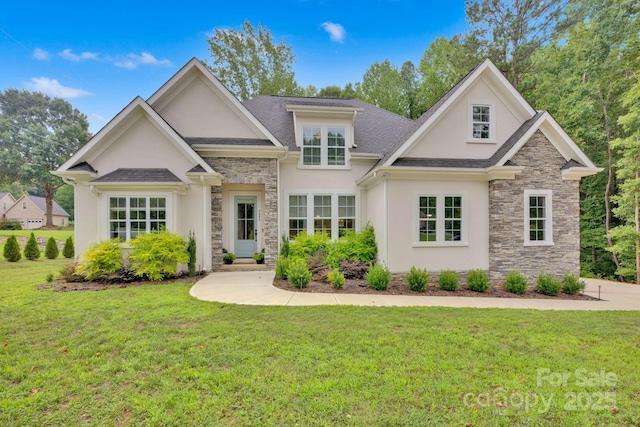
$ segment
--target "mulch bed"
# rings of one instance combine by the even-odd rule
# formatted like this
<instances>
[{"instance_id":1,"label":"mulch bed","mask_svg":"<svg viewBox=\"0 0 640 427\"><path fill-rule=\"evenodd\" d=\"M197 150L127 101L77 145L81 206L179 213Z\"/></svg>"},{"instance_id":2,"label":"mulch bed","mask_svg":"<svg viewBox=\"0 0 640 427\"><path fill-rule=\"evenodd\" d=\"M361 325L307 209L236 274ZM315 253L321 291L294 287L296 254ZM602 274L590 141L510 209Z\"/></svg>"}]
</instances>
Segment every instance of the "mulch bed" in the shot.
<instances>
[{"instance_id":1,"label":"mulch bed","mask_svg":"<svg viewBox=\"0 0 640 427\"><path fill-rule=\"evenodd\" d=\"M430 282L424 292L418 292L410 290L404 278L393 275L388 290L379 291L369 287L364 279L355 280L347 279L342 289L335 289L331 284L315 279L310 282L306 288L299 289L294 287L286 280L275 278L273 283L275 287L289 291L315 293L358 294L431 296L487 297L496 298L514 298L525 299L529 298L548 299L587 300L596 300L598 299L584 294L568 295L561 292L554 296L548 296L538 292L534 289L528 289L526 293L522 295L513 294L505 290L503 284L493 283L485 293L470 290L462 282L456 291L447 291L440 288L436 282Z\"/></svg>"},{"instance_id":2,"label":"mulch bed","mask_svg":"<svg viewBox=\"0 0 640 427\"><path fill-rule=\"evenodd\" d=\"M41 285L37 288L42 290L47 289L52 289L56 292L85 291L95 291L133 287L147 285L164 285L178 283L192 284L203 278L205 276L199 275L193 277L185 276L159 281L136 281L124 283L111 283L89 282L69 282L59 279L52 282Z\"/></svg>"}]
</instances>

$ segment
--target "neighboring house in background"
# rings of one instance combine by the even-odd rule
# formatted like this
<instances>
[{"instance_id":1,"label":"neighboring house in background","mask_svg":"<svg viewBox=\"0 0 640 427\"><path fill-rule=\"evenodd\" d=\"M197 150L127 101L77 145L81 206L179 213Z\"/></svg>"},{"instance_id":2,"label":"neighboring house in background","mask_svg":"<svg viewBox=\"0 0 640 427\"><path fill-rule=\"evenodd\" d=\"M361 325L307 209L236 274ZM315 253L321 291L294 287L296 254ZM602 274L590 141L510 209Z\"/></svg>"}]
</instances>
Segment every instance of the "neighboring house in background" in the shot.
<instances>
[{"instance_id":1,"label":"neighboring house in background","mask_svg":"<svg viewBox=\"0 0 640 427\"><path fill-rule=\"evenodd\" d=\"M494 278L504 277L509 270L519 270L532 278L542 269L558 275L579 272L579 179L600 172L548 113L534 110L488 59L477 66L419 119L412 121L359 100L264 96L240 103L195 57L146 101L138 96L55 173L76 185L76 253L82 253L91 243L116 237L123 241L162 227L185 236L193 230L197 239L198 268L214 270L221 266L223 247L243 258L264 249L266 265L274 266L278 253L279 236L323 232L335 239L343 230L358 229L369 222L374 226L379 249L378 259L394 271L408 271L412 265L434 271L479 268L489 271Z\"/></svg>"},{"instance_id":2,"label":"neighboring house in background","mask_svg":"<svg viewBox=\"0 0 640 427\"><path fill-rule=\"evenodd\" d=\"M5 215L7 220L16 221L20 223L23 229L36 229L46 225L46 199L42 197L25 194L18 199L7 211ZM53 226L65 226L69 225L69 214L53 200Z\"/></svg>"},{"instance_id":3,"label":"neighboring house in background","mask_svg":"<svg viewBox=\"0 0 640 427\"><path fill-rule=\"evenodd\" d=\"M5 219L5 215L8 209L15 204L16 201L12 194L8 192L0 192L0 220L4 220Z\"/></svg>"}]
</instances>

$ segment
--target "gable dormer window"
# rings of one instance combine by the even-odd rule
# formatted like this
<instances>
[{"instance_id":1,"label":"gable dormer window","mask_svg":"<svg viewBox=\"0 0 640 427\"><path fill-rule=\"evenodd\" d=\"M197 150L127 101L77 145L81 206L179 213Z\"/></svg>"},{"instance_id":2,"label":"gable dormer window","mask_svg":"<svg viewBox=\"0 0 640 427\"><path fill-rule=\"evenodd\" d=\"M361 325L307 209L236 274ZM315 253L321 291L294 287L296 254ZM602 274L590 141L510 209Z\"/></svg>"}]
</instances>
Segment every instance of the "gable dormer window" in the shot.
<instances>
[{"instance_id":1,"label":"gable dormer window","mask_svg":"<svg viewBox=\"0 0 640 427\"><path fill-rule=\"evenodd\" d=\"M318 166L323 167L346 166L347 162L346 147L346 136L347 132L345 127L325 126L302 126L302 166Z\"/></svg>"},{"instance_id":2,"label":"gable dormer window","mask_svg":"<svg viewBox=\"0 0 640 427\"><path fill-rule=\"evenodd\" d=\"M472 104L471 106L469 126L470 124L469 137L470 142L495 142L495 115L493 107L488 104Z\"/></svg>"}]
</instances>

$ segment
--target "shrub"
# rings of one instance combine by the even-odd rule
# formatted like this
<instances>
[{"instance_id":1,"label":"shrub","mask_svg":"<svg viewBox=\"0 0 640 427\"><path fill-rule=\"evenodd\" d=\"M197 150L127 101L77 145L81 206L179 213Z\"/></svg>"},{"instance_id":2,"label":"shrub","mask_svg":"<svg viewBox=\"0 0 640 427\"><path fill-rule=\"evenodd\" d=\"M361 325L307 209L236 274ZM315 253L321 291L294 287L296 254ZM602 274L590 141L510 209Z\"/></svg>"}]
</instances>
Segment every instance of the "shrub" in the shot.
<instances>
[{"instance_id":1,"label":"shrub","mask_svg":"<svg viewBox=\"0 0 640 427\"><path fill-rule=\"evenodd\" d=\"M440 288L449 291L455 291L458 286L458 274L454 271L449 270L445 271L441 271L440 275L438 280Z\"/></svg>"},{"instance_id":2,"label":"shrub","mask_svg":"<svg viewBox=\"0 0 640 427\"><path fill-rule=\"evenodd\" d=\"M187 264L188 268L188 276L193 277L196 271L197 249L195 237L193 231L190 231L188 236L187 251L189 259Z\"/></svg>"},{"instance_id":3,"label":"shrub","mask_svg":"<svg viewBox=\"0 0 640 427\"><path fill-rule=\"evenodd\" d=\"M388 288L391 277L391 273L387 267L380 264L373 264L370 268L365 277L367 284L372 288L378 290L385 290Z\"/></svg>"},{"instance_id":4,"label":"shrub","mask_svg":"<svg viewBox=\"0 0 640 427\"><path fill-rule=\"evenodd\" d=\"M488 276L487 276L486 272L481 269L476 269L474 270L470 270L467 277L467 287L472 290L478 292L486 292L489 288L490 285Z\"/></svg>"},{"instance_id":5,"label":"shrub","mask_svg":"<svg viewBox=\"0 0 640 427\"><path fill-rule=\"evenodd\" d=\"M308 269L306 263L302 258L296 258L289 261L289 265L287 271L287 279L293 286L298 288L302 288L306 287L311 280L312 276L311 272Z\"/></svg>"},{"instance_id":6,"label":"shrub","mask_svg":"<svg viewBox=\"0 0 640 427\"><path fill-rule=\"evenodd\" d=\"M236 259L236 255L223 249L223 262L226 264L232 264Z\"/></svg>"},{"instance_id":7,"label":"shrub","mask_svg":"<svg viewBox=\"0 0 640 427\"><path fill-rule=\"evenodd\" d=\"M583 283L578 278L574 276L567 272L564 277L562 282L563 284L562 288L562 292L566 294L572 295L576 294L583 289Z\"/></svg>"},{"instance_id":8,"label":"shrub","mask_svg":"<svg viewBox=\"0 0 640 427\"><path fill-rule=\"evenodd\" d=\"M279 256L280 254L280 257L286 258L289 256L290 248L290 244L285 234L283 234L282 237L282 241Z\"/></svg>"},{"instance_id":9,"label":"shrub","mask_svg":"<svg viewBox=\"0 0 640 427\"><path fill-rule=\"evenodd\" d=\"M18 242L15 235L10 235L4 245L3 255L6 260L10 262L16 262L20 260L22 256Z\"/></svg>"},{"instance_id":10,"label":"shrub","mask_svg":"<svg viewBox=\"0 0 640 427\"><path fill-rule=\"evenodd\" d=\"M136 275L155 281L168 277L177 275L177 263L187 264L189 260L189 256L186 249L186 243L183 237L173 233L164 230L162 231L139 235L129 243L134 248L129 256L132 262L131 269Z\"/></svg>"},{"instance_id":11,"label":"shrub","mask_svg":"<svg viewBox=\"0 0 640 427\"><path fill-rule=\"evenodd\" d=\"M67 282L83 282L83 276L77 273L77 263L70 263L65 265L64 265L60 272L61 277Z\"/></svg>"},{"instance_id":12,"label":"shrub","mask_svg":"<svg viewBox=\"0 0 640 427\"><path fill-rule=\"evenodd\" d=\"M335 289L340 289L344 286L345 282L345 279L344 274L341 273L338 268L334 268L332 271L328 272L327 277L329 281Z\"/></svg>"},{"instance_id":13,"label":"shrub","mask_svg":"<svg viewBox=\"0 0 640 427\"><path fill-rule=\"evenodd\" d=\"M526 277L522 275L519 271L512 271L507 274L505 282L505 289L509 292L522 295L526 293L527 287L527 281Z\"/></svg>"},{"instance_id":14,"label":"shrub","mask_svg":"<svg viewBox=\"0 0 640 427\"><path fill-rule=\"evenodd\" d=\"M24 250L24 254L25 258L33 261L39 259L41 255L41 252L33 232L32 232L25 246Z\"/></svg>"},{"instance_id":15,"label":"shrub","mask_svg":"<svg viewBox=\"0 0 640 427\"><path fill-rule=\"evenodd\" d=\"M326 249L325 264L331 267L338 267L343 260L358 260L367 263L374 261L377 254L377 246L373 226L367 224L361 231L357 232L350 230L346 230L340 238L328 244Z\"/></svg>"},{"instance_id":16,"label":"shrub","mask_svg":"<svg viewBox=\"0 0 640 427\"><path fill-rule=\"evenodd\" d=\"M330 240L326 234L322 233L306 234L308 233L300 232L289 244L289 256L301 258L305 258L309 255L315 255L320 249L325 250Z\"/></svg>"},{"instance_id":17,"label":"shrub","mask_svg":"<svg viewBox=\"0 0 640 427\"><path fill-rule=\"evenodd\" d=\"M557 295L560 291L562 287L562 282L558 280L552 278L550 274L542 272L536 279L537 285L537 291L542 293L546 295L553 296Z\"/></svg>"},{"instance_id":18,"label":"shrub","mask_svg":"<svg viewBox=\"0 0 640 427\"><path fill-rule=\"evenodd\" d=\"M92 281L99 278L104 278L116 272L122 268L121 249L118 241L103 241L92 245L82 254L76 269L77 273L84 275L86 279Z\"/></svg>"},{"instance_id":19,"label":"shrub","mask_svg":"<svg viewBox=\"0 0 640 427\"><path fill-rule=\"evenodd\" d=\"M75 254L74 251L74 246L73 239L70 235L66 240L62 252L64 257L69 259L73 258Z\"/></svg>"},{"instance_id":20,"label":"shrub","mask_svg":"<svg viewBox=\"0 0 640 427\"><path fill-rule=\"evenodd\" d=\"M413 265L406 275L406 279L410 290L420 292L424 292L427 286L429 278L429 275L426 269L419 269L414 266Z\"/></svg>"},{"instance_id":21,"label":"shrub","mask_svg":"<svg viewBox=\"0 0 640 427\"><path fill-rule=\"evenodd\" d=\"M54 274L50 272L50 273L47 274L46 278L46 282L49 283L53 282L54 278Z\"/></svg>"},{"instance_id":22,"label":"shrub","mask_svg":"<svg viewBox=\"0 0 640 427\"><path fill-rule=\"evenodd\" d=\"M286 280L287 278L287 272L289 264L289 258L280 256L276 261L275 273L278 278Z\"/></svg>"},{"instance_id":23,"label":"shrub","mask_svg":"<svg viewBox=\"0 0 640 427\"><path fill-rule=\"evenodd\" d=\"M10 220L2 220L4 221L0 221L0 230L22 230L22 226L21 225L18 221Z\"/></svg>"},{"instance_id":24,"label":"shrub","mask_svg":"<svg viewBox=\"0 0 640 427\"><path fill-rule=\"evenodd\" d=\"M340 262L340 270L344 275L346 279L361 279L365 278L371 264L358 260L345 260Z\"/></svg>"},{"instance_id":25,"label":"shrub","mask_svg":"<svg viewBox=\"0 0 640 427\"><path fill-rule=\"evenodd\" d=\"M45 257L49 259L56 259L59 255L59 251L58 246L56 240L52 237L50 237L47 242L47 244L45 250Z\"/></svg>"}]
</instances>

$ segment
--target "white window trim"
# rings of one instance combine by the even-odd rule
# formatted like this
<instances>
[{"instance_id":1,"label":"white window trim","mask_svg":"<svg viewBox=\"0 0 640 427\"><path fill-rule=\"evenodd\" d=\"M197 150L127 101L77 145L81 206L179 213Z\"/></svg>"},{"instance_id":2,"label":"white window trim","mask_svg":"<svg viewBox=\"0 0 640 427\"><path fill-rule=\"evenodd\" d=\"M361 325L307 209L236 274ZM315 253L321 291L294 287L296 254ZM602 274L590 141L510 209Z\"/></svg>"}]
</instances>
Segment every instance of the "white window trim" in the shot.
<instances>
[{"instance_id":1,"label":"white window trim","mask_svg":"<svg viewBox=\"0 0 640 427\"><path fill-rule=\"evenodd\" d=\"M298 166L299 169L350 169L350 150L353 145L352 137L352 130L349 125L342 123L329 123L301 122L297 124L296 135L296 144L300 149L300 156ZM321 161L319 165L308 165L304 164L304 155L303 136L305 127L316 127L321 129L321 140L320 151ZM345 133L345 165L328 165L328 128L343 128Z\"/></svg>"},{"instance_id":2,"label":"white window trim","mask_svg":"<svg viewBox=\"0 0 640 427\"><path fill-rule=\"evenodd\" d=\"M468 132L467 143L477 143L496 144L496 113L495 108L493 104L488 102L470 102L468 105ZM489 128L490 138L473 138L473 107L477 107L475 106L489 107L490 120L489 122L490 130Z\"/></svg>"},{"instance_id":3,"label":"white window trim","mask_svg":"<svg viewBox=\"0 0 640 427\"><path fill-rule=\"evenodd\" d=\"M552 190L524 190L524 246L549 246L554 245L553 238L553 217ZM533 196L545 196L545 202L546 221L545 228L545 239L542 241L534 241L530 240L530 214L529 197Z\"/></svg>"},{"instance_id":4,"label":"white window trim","mask_svg":"<svg viewBox=\"0 0 640 427\"><path fill-rule=\"evenodd\" d=\"M307 200L306 234L315 234L314 213L314 196L331 196L331 240L339 238L339 196L353 196L355 199L355 210L354 230L359 230L359 198L357 193L332 190L322 191L318 190L313 192L303 191L288 191L285 195L285 227L287 238L290 238L289 233L289 196L306 196Z\"/></svg>"},{"instance_id":5,"label":"white window trim","mask_svg":"<svg viewBox=\"0 0 640 427\"><path fill-rule=\"evenodd\" d=\"M174 224L176 203L174 203L174 194L169 192L149 192L127 191L115 191L111 192L106 192L102 193L102 199L100 205L100 219L104 214L104 220L99 221L102 223L102 240L110 240L110 198L115 197L124 197L129 198L143 197L147 198L162 197L166 199L166 216L165 220L166 226L166 230L170 232L175 232L177 224ZM129 247L130 240L120 243L125 248ZM127 234L129 235L130 231L128 229Z\"/></svg>"},{"instance_id":6,"label":"white window trim","mask_svg":"<svg viewBox=\"0 0 640 427\"><path fill-rule=\"evenodd\" d=\"M419 193L414 196L413 242L412 247L465 247L469 246L468 239L468 196L466 192L447 193L433 192L428 193ZM462 197L461 241L444 241L444 235L445 217L444 219L445 208L444 197ZM419 213L420 205L419 201L420 197L436 197L436 241L432 242L419 241L419 229L420 217Z\"/></svg>"}]
</instances>

